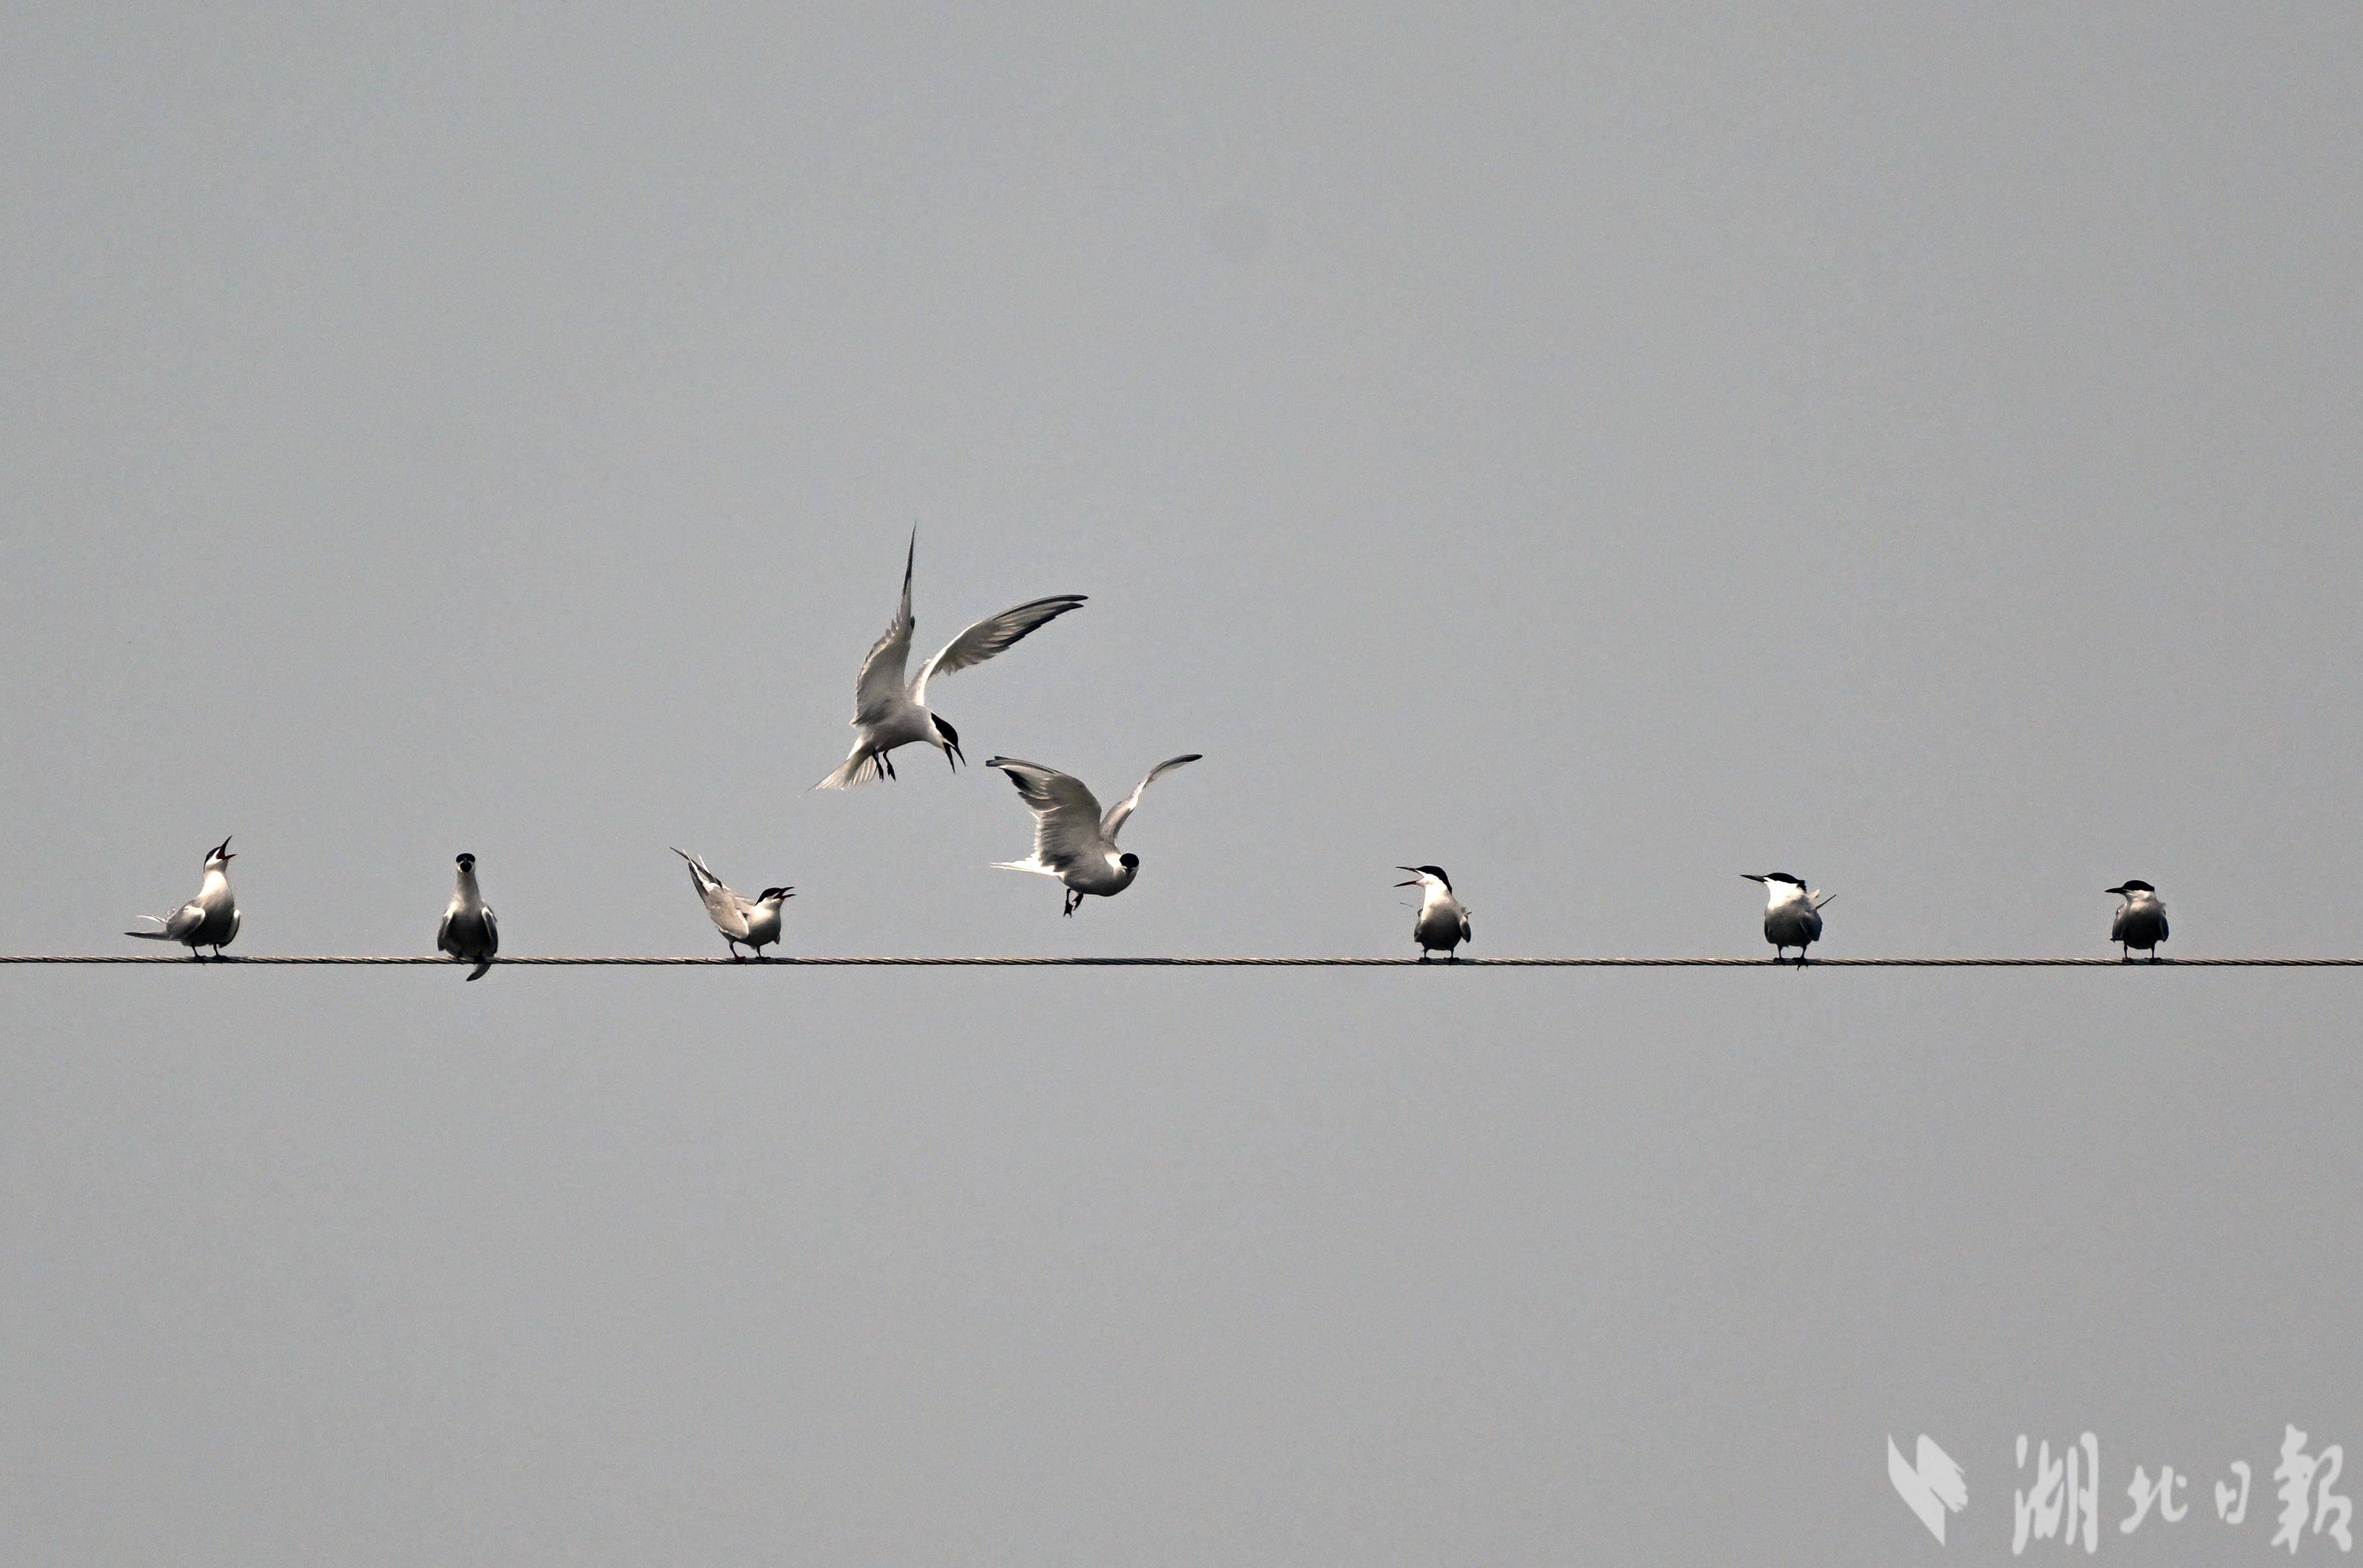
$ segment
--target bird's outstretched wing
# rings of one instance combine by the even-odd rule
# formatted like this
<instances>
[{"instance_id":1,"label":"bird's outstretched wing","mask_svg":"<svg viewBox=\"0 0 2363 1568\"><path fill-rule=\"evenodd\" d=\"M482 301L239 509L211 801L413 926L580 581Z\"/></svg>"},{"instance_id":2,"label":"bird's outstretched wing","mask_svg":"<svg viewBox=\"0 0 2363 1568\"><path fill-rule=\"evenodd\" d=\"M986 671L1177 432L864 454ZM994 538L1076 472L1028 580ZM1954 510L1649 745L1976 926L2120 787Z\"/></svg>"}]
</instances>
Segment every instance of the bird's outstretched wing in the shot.
<instances>
[{"instance_id":1,"label":"bird's outstretched wing","mask_svg":"<svg viewBox=\"0 0 2363 1568\"><path fill-rule=\"evenodd\" d=\"M1013 758L997 756L987 759L986 767L1004 770L1037 820L1033 864L1018 867L1053 872L1104 853L1100 830L1100 807L1094 796L1080 779L1052 768Z\"/></svg>"},{"instance_id":2,"label":"bird's outstretched wing","mask_svg":"<svg viewBox=\"0 0 2363 1568\"><path fill-rule=\"evenodd\" d=\"M723 934L735 940L746 939L745 900L741 900L707 868L701 859L675 848L674 852L687 863L693 885L714 924Z\"/></svg>"},{"instance_id":3,"label":"bird's outstretched wing","mask_svg":"<svg viewBox=\"0 0 2363 1568\"><path fill-rule=\"evenodd\" d=\"M437 950L455 958L459 955L450 939L450 928L455 910L448 907L446 911L438 922L436 942Z\"/></svg>"},{"instance_id":4,"label":"bird's outstretched wing","mask_svg":"<svg viewBox=\"0 0 2363 1568\"><path fill-rule=\"evenodd\" d=\"M926 662L911 690L912 701L925 706L926 686L935 675L951 673L982 662L1002 652L1049 621L1085 603L1085 595L1064 594L1037 599L972 624Z\"/></svg>"},{"instance_id":5,"label":"bird's outstretched wing","mask_svg":"<svg viewBox=\"0 0 2363 1568\"><path fill-rule=\"evenodd\" d=\"M1203 754L1187 754L1160 762L1148 773L1128 797L1108 810L1101 830L1112 844L1137 805L1145 790L1159 778L1169 772L1203 758Z\"/></svg>"},{"instance_id":6,"label":"bird's outstretched wing","mask_svg":"<svg viewBox=\"0 0 2363 1568\"><path fill-rule=\"evenodd\" d=\"M906 554L906 568L897 613L864 659L857 681L857 700L852 723L857 725L879 713L902 694L915 623L912 609L912 583L915 552L915 526Z\"/></svg>"}]
</instances>

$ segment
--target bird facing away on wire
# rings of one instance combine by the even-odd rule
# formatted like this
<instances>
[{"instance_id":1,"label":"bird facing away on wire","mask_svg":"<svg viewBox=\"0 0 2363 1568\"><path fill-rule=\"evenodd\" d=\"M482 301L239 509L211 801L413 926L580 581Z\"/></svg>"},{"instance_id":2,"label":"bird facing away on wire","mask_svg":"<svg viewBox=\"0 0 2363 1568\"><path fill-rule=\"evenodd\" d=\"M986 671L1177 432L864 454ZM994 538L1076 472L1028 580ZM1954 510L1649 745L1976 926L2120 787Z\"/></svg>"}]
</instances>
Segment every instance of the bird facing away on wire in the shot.
<instances>
[{"instance_id":1,"label":"bird facing away on wire","mask_svg":"<svg viewBox=\"0 0 2363 1568\"><path fill-rule=\"evenodd\" d=\"M1078 778L1037 764L1004 756L990 757L985 766L1004 771L1035 817L1035 847L1027 860L995 864L995 867L1042 874L1059 879L1067 889L1063 914L1072 916L1086 894L1112 898L1133 883L1140 863L1137 855L1118 851L1117 837L1148 787L1165 774L1200 759L1203 754L1187 754L1160 762L1148 773L1128 797L1103 813L1095 797Z\"/></svg>"},{"instance_id":2,"label":"bird facing away on wire","mask_svg":"<svg viewBox=\"0 0 2363 1568\"><path fill-rule=\"evenodd\" d=\"M216 958L222 957L220 950L237 936L242 915L236 903L227 875L227 864L233 857L227 838L207 854L200 889L195 898L167 917L140 916L161 927L155 931L135 931L125 933L141 939L179 942L188 946L192 959L200 958L199 947L211 946Z\"/></svg>"},{"instance_id":3,"label":"bird facing away on wire","mask_svg":"<svg viewBox=\"0 0 2363 1568\"><path fill-rule=\"evenodd\" d=\"M782 935L783 900L794 895L792 887L766 887L758 900L750 900L737 893L708 869L701 858L675 848L673 852L686 861L693 886L716 930L723 934L734 960L741 958L737 946L744 942L759 959L763 946L778 944Z\"/></svg>"},{"instance_id":4,"label":"bird facing away on wire","mask_svg":"<svg viewBox=\"0 0 2363 1568\"><path fill-rule=\"evenodd\" d=\"M1420 949L1420 962L1427 963L1432 950L1446 951L1449 959L1458 963L1457 945L1473 940L1468 912L1457 899L1445 871L1437 866L1398 867L1413 874L1414 879L1395 885L1399 888L1422 888L1424 900L1414 922L1414 936Z\"/></svg>"},{"instance_id":5,"label":"bird facing away on wire","mask_svg":"<svg viewBox=\"0 0 2363 1568\"><path fill-rule=\"evenodd\" d=\"M2129 880L2106 891L2118 895L2124 900L2114 915L2110 938L2121 943L2121 961L2130 962L2130 949L2146 948L2152 963L2160 961L2156 947L2169 935L2166 907L2150 884L2138 880Z\"/></svg>"},{"instance_id":6,"label":"bird facing away on wire","mask_svg":"<svg viewBox=\"0 0 2363 1568\"><path fill-rule=\"evenodd\" d=\"M465 978L471 982L482 977L494 963L499 942L495 912L482 898L475 869L476 857L468 852L456 856L456 892L438 924L437 948L458 961L477 966Z\"/></svg>"},{"instance_id":7,"label":"bird facing away on wire","mask_svg":"<svg viewBox=\"0 0 2363 1568\"><path fill-rule=\"evenodd\" d=\"M890 753L903 745L921 742L939 748L954 770L964 758L957 731L926 706L930 679L977 665L1004 651L1046 623L1086 602L1084 596L1067 594L1037 599L971 624L922 665L915 679L906 679L913 632L912 580L915 553L915 527L906 555L906 569L897 614L865 658L858 676L853 723L858 738L844 764L818 783L815 789L840 790L896 777Z\"/></svg>"},{"instance_id":8,"label":"bird facing away on wire","mask_svg":"<svg viewBox=\"0 0 2363 1568\"><path fill-rule=\"evenodd\" d=\"M1769 898L1763 927L1766 940L1776 946L1775 963L1781 961L1785 948L1794 946L1799 950L1798 966L1802 968L1807 961L1806 948L1823 934L1823 922L1819 911L1833 896L1815 890L1809 891L1803 880L1785 873L1742 874L1746 878L1764 885Z\"/></svg>"}]
</instances>

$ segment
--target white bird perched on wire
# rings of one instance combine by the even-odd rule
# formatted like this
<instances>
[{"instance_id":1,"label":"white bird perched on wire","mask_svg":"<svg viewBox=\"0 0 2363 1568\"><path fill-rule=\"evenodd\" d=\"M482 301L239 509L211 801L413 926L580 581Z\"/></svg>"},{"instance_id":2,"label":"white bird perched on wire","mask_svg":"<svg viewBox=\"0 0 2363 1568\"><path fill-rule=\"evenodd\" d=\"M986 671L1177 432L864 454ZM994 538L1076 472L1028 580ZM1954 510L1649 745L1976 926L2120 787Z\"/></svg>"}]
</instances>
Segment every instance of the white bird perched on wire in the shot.
<instances>
[{"instance_id":1,"label":"white bird perched on wire","mask_svg":"<svg viewBox=\"0 0 2363 1568\"><path fill-rule=\"evenodd\" d=\"M1034 600L970 625L922 666L915 679L905 681L913 633L912 580L915 552L915 527L906 555L906 569L897 614L866 657L858 675L856 709L851 723L859 733L846 762L814 788L838 790L896 776L889 754L903 745L924 742L943 751L954 770L964 756L956 729L926 707L929 679L979 664L1004 651L1046 623L1086 602L1084 595L1065 594Z\"/></svg>"},{"instance_id":2,"label":"white bird perched on wire","mask_svg":"<svg viewBox=\"0 0 2363 1568\"><path fill-rule=\"evenodd\" d=\"M234 857L227 837L206 856L201 888L196 897L168 917L140 916L158 924L160 930L128 932L128 935L144 939L178 942L189 946L192 959L199 958L198 947L212 946L216 959L222 956L221 948L230 943L239 932L242 919L227 878L227 863Z\"/></svg>"},{"instance_id":3,"label":"white bird perched on wire","mask_svg":"<svg viewBox=\"0 0 2363 1568\"><path fill-rule=\"evenodd\" d=\"M1415 867L1406 866L1397 867L1414 874L1414 879L1395 885L1399 888L1422 888L1423 902L1414 922L1414 936L1420 948L1420 962L1428 962L1431 950L1444 950L1451 961L1458 962L1457 945L1473 940L1467 910L1458 901L1445 870L1431 864Z\"/></svg>"},{"instance_id":4,"label":"white bird perched on wire","mask_svg":"<svg viewBox=\"0 0 2363 1568\"><path fill-rule=\"evenodd\" d=\"M1765 938L1776 946L1775 963L1781 962L1784 949L1792 945L1799 948L1798 966L1803 967L1807 960L1806 948L1822 935L1823 922L1819 911L1834 896L1808 889L1803 881L1784 872L1760 875L1742 874L1745 878L1763 884L1769 896L1764 923Z\"/></svg>"},{"instance_id":5,"label":"white bird perched on wire","mask_svg":"<svg viewBox=\"0 0 2363 1568\"><path fill-rule=\"evenodd\" d=\"M1058 878L1068 890L1062 913L1071 916L1086 894L1111 898L1131 885L1137 874L1139 856L1117 849L1117 837L1148 787L1167 773L1202 758L1202 754L1188 754L1161 761L1146 775L1130 795L1103 814L1095 797L1078 778L1039 765L1004 756L989 757L986 767L1004 770L1037 819L1033 856L1021 862L995 863L995 867L1029 872Z\"/></svg>"},{"instance_id":6,"label":"white bird perched on wire","mask_svg":"<svg viewBox=\"0 0 2363 1568\"><path fill-rule=\"evenodd\" d=\"M2110 938L2121 943L2121 961L2129 962L2131 947L2147 948L2151 962L2160 962L2156 947L2169 936L2166 907L2150 884L2138 880L2130 880L2106 890L2125 900L2114 915Z\"/></svg>"},{"instance_id":7,"label":"white bird perched on wire","mask_svg":"<svg viewBox=\"0 0 2363 1568\"><path fill-rule=\"evenodd\" d=\"M439 923L437 935L437 948L458 961L477 966L465 978L471 982L482 977L493 964L500 943L494 911L482 898L475 869L476 857L469 852L456 856L456 890Z\"/></svg>"},{"instance_id":8,"label":"white bird perched on wire","mask_svg":"<svg viewBox=\"0 0 2363 1568\"><path fill-rule=\"evenodd\" d=\"M792 887L766 887L758 900L750 900L737 893L712 872L700 858L676 848L672 851L687 863L693 885L716 929L724 935L733 959L740 959L737 945L744 942L760 959L762 946L778 944L782 935L783 900L794 895Z\"/></svg>"}]
</instances>

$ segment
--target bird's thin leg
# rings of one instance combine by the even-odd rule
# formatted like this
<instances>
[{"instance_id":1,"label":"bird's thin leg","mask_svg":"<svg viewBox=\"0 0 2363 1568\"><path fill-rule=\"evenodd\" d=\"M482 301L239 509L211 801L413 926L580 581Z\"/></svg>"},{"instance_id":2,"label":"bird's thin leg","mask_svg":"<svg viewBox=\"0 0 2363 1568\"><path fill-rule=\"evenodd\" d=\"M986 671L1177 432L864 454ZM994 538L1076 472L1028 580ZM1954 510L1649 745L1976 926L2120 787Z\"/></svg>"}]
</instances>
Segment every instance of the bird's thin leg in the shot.
<instances>
[{"instance_id":1,"label":"bird's thin leg","mask_svg":"<svg viewBox=\"0 0 2363 1568\"><path fill-rule=\"evenodd\" d=\"M1423 947L1421 951L1417 961L1423 965L1429 963L1431 956L1428 950Z\"/></svg>"}]
</instances>

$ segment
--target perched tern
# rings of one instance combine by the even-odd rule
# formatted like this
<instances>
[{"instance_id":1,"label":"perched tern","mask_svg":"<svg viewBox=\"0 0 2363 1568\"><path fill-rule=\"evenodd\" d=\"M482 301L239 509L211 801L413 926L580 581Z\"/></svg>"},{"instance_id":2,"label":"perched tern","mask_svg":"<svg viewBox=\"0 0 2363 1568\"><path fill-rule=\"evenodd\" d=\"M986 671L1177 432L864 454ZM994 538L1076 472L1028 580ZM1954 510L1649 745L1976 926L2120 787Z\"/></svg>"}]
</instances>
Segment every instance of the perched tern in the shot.
<instances>
[{"instance_id":1,"label":"perched tern","mask_svg":"<svg viewBox=\"0 0 2363 1568\"><path fill-rule=\"evenodd\" d=\"M1444 950L1451 961L1458 963L1457 945L1473 940L1468 912L1457 899L1442 867L1428 866L1397 867L1414 874L1414 879L1397 884L1398 888L1422 888L1423 902L1414 924L1414 937L1420 949L1420 963L1429 962L1430 950Z\"/></svg>"},{"instance_id":2,"label":"perched tern","mask_svg":"<svg viewBox=\"0 0 2363 1568\"><path fill-rule=\"evenodd\" d=\"M1189 754L1164 760L1149 771L1128 797L1103 813L1095 797L1079 778L1037 764L1004 756L990 757L985 766L1005 772L1036 818L1035 849L1027 861L995 863L995 867L1042 874L1060 879L1067 890L1063 913L1071 916L1086 895L1112 897L1127 888L1137 877L1140 857L1117 849L1117 837L1148 787L1165 774L1201 758L1202 754Z\"/></svg>"},{"instance_id":3,"label":"perched tern","mask_svg":"<svg viewBox=\"0 0 2363 1568\"><path fill-rule=\"evenodd\" d=\"M482 977L490 968L497 953L499 940L495 914L481 895L475 870L476 856L467 852L456 856L456 891L438 927L437 947L459 962L476 964L475 969L465 977L471 982Z\"/></svg>"},{"instance_id":4,"label":"perched tern","mask_svg":"<svg viewBox=\"0 0 2363 1568\"><path fill-rule=\"evenodd\" d=\"M783 901L794 894L791 887L767 887L757 900L749 900L736 892L711 872L700 857L674 849L687 864L693 886L716 930L724 935L733 959L738 959L738 944L745 943L759 959L763 946L780 942Z\"/></svg>"},{"instance_id":5,"label":"perched tern","mask_svg":"<svg viewBox=\"0 0 2363 1568\"><path fill-rule=\"evenodd\" d=\"M896 776L889 754L898 746L916 742L938 747L955 770L964 756L956 729L926 707L930 679L977 665L1002 652L1049 621L1086 602L1084 596L1069 594L1037 599L971 624L925 663L915 680L905 682L913 633L912 579L915 552L915 528L908 550L901 600L895 617L865 658L858 677L856 708L852 721L858 738L845 763L814 788L838 790Z\"/></svg>"},{"instance_id":6,"label":"perched tern","mask_svg":"<svg viewBox=\"0 0 2363 1568\"><path fill-rule=\"evenodd\" d=\"M2160 962L2156 947L2169 936L2166 907L2150 884L2135 879L2106 890L2124 900L2113 918L2110 938L2121 943L2121 961L2130 962L2130 948L2140 947L2148 951L2150 962Z\"/></svg>"},{"instance_id":7,"label":"perched tern","mask_svg":"<svg viewBox=\"0 0 2363 1568\"><path fill-rule=\"evenodd\" d=\"M230 943L238 933L242 920L227 878L227 864L233 857L227 837L205 857L202 885L196 897L168 917L141 916L158 925L160 930L129 932L125 934L144 939L179 942L190 947L192 959L199 958L198 947L210 945L216 959L222 956L221 948Z\"/></svg>"},{"instance_id":8,"label":"perched tern","mask_svg":"<svg viewBox=\"0 0 2363 1568\"><path fill-rule=\"evenodd\" d=\"M1798 966L1806 964L1806 948L1822 935L1823 922L1819 911L1832 897L1817 890L1809 890L1802 880L1784 872L1760 875L1742 874L1746 878L1764 885L1769 897L1764 923L1765 938L1776 946L1775 963L1781 962L1786 947L1799 948Z\"/></svg>"}]
</instances>

